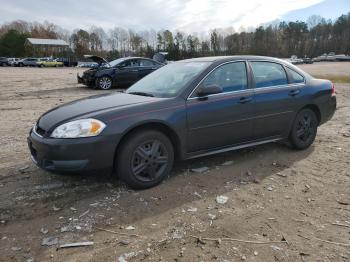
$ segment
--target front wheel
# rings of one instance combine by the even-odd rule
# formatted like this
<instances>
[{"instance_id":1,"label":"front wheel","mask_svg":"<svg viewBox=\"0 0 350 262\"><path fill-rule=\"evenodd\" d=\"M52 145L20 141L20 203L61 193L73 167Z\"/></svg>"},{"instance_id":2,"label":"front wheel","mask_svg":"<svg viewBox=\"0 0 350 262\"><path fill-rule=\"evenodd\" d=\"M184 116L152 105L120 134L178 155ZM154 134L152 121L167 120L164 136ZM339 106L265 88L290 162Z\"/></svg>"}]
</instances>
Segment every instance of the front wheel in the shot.
<instances>
[{"instance_id":1,"label":"front wheel","mask_svg":"<svg viewBox=\"0 0 350 262\"><path fill-rule=\"evenodd\" d=\"M111 88L112 86L112 80L111 78L107 76L104 76L97 79L97 88L104 90L107 90Z\"/></svg>"},{"instance_id":2,"label":"front wheel","mask_svg":"<svg viewBox=\"0 0 350 262\"><path fill-rule=\"evenodd\" d=\"M160 132L149 130L143 130L132 135L124 142L117 154L117 173L122 180L131 187L135 189L146 189L157 185L170 173L174 160L174 151L172 143L167 136Z\"/></svg>"},{"instance_id":3,"label":"front wheel","mask_svg":"<svg viewBox=\"0 0 350 262\"><path fill-rule=\"evenodd\" d=\"M300 150L308 148L314 141L317 133L318 121L315 113L310 109L306 108L301 110L297 115L294 121L290 135L289 139L293 147Z\"/></svg>"}]
</instances>

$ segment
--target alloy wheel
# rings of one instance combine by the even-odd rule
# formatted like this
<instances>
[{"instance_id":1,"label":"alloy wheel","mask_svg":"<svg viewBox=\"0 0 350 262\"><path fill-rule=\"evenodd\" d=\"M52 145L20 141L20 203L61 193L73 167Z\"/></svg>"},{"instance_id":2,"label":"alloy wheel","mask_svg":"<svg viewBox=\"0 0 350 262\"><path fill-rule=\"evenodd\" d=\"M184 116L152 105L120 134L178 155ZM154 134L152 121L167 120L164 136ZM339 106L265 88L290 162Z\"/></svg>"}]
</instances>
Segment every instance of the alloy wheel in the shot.
<instances>
[{"instance_id":1,"label":"alloy wheel","mask_svg":"<svg viewBox=\"0 0 350 262\"><path fill-rule=\"evenodd\" d=\"M301 141L304 143L307 143L313 136L315 131L316 125L316 124L313 119L311 114L305 113L299 119L297 123L296 130L296 137Z\"/></svg>"},{"instance_id":2,"label":"alloy wheel","mask_svg":"<svg viewBox=\"0 0 350 262\"><path fill-rule=\"evenodd\" d=\"M155 180L161 176L167 167L168 163L168 153L166 148L164 144L158 140L152 140L144 143L138 146L134 151L131 161L131 169L134 175L138 180L147 182Z\"/></svg>"},{"instance_id":3,"label":"alloy wheel","mask_svg":"<svg viewBox=\"0 0 350 262\"><path fill-rule=\"evenodd\" d=\"M112 85L112 82L110 78L108 77L102 77L99 81L99 87L104 90L110 89Z\"/></svg>"}]
</instances>

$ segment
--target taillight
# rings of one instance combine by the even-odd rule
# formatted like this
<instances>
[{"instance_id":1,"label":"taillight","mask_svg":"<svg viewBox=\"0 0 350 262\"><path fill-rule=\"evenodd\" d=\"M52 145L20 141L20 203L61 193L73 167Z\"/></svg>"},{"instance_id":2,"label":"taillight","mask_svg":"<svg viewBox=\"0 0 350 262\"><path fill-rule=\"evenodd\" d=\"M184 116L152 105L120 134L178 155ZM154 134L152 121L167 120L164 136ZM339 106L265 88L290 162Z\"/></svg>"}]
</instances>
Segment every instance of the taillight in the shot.
<instances>
[{"instance_id":1,"label":"taillight","mask_svg":"<svg viewBox=\"0 0 350 262\"><path fill-rule=\"evenodd\" d=\"M334 96L335 96L335 86L333 82L332 84L332 88L331 95Z\"/></svg>"}]
</instances>

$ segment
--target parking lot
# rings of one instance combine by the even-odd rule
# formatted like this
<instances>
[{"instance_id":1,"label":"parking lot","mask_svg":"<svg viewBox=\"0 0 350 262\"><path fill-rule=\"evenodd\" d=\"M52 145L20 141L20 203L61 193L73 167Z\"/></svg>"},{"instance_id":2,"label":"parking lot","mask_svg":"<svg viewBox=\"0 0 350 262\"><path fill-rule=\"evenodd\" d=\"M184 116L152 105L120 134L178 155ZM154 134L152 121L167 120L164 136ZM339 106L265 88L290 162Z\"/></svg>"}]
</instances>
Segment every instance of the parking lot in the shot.
<instances>
[{"instance_id":1,"label":"parking lot","mask_svg":"<svg viewBox=\"0 0 350 262\"><path fill-rule=\"evenodd\" d=\"M123 258L128 261L150 260L165 261L241 261L350 261L350 171L350 83L336 83L338 104L336 113L332 120L319 128L318 135L313 146L305 151L294 151L281 144L273 144L177 163L170 178L157 187L143 191L130 190L117 180L103 174L94 175L68 176L52 175L36 167L30 160L26 139L29 130L41 114L55 106L80 98L112 91L92 90L77 84L76 75L85 69L71 68L24 68L0 67L0 228L0 261L116 261ZM300 65L303 69L313 75L336 78L350 78L350 62L321 62L310 65ZM56 249L59 244L92 241L92 246L67 249ZM229 198L225 204L217 203L216 198L221 195ZM206 172L191 172L192 168L208 167Z\"/></svg>"}]
</instances>

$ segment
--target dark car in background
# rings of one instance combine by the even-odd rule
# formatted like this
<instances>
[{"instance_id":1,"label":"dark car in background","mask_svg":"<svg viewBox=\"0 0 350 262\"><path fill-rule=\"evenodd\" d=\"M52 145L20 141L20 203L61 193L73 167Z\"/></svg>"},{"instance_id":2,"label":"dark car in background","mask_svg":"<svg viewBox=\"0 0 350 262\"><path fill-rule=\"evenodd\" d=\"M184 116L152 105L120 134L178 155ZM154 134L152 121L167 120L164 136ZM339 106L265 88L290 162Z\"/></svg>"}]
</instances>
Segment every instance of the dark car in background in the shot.
<instances>
[{"instance_id":1,"label":"dark car in background","mask_svg":"<svg viewBox=\"0 0 350 262\"><path fill-rule=\"evenodd\" d=\"M9 64L8 58L4 57L0 57L0 66L8 66Z\"/></svg>"},{"instance_id":2,"label":"dark car in background","mask_svg":"<svg viewBox=\"0 0 350 262\"><path fill-rule=\"evenodd\" d=\"M32 159L38 166L55 173L99 171L116 172L121 179L134 188L146 188L157 185L169 174L175 159L188 159L287 139L295 149L306 149L312 144L316 136L318 126L329 120L334 114L336 106L335 86L328 80L315 79L295 66L279 59L254 56L233 56L231 57L213 57L185 60L169 64L148 75L133 85L124 93L118 93L99 95L75 101L55 108L42 115L29 133L28 143Z\"/></svg>"},{"instance_id":3,"label":"dark car in background","mask_svg":"<svg viewBox=\"0 0 350 262\"><path fill-rule=\"evenodd\" d=\"M77 66L75 67L82 68L93 68L95 69L99 67L99 64L94 62L78 62Z\"/></svg>"},{"instance_id":4,"label":"dark car in background","mask_svg":"<svg viewBox=\"0 0 350 262\"><path fill-rule=\"evenodd\" d=\"M87 86L105 90L115 87L122 88L126 88L130 86L145 76L163 66L163 64L151 59L139 57L134 57L120 58L116 60L109 62L103 58L97 56L87 55L86 58L91 60L97 63L99 67L90 69L84 72L82 76L78 75L77 74L78 82Z\"/></svg>"},{"instance_id":5,"label":"dark car in background","mask_svg":"<svg viewBox=\"0 0 350 262\"><path fill-rule=\"evenodd\" d=\"M38 66L37 62L39 62L39 59L37 58L25 58L14 62L14 66L24 67L25 66L37 67Z\"/></svg>"},{"instance_id":6,"label":"dark car in background","mask_svg":"<svg viewBox=\"0 0 350 262\"><path fill-rule=\"evenodd\" d=\"M303 59L303 63L306 64L313 64L313 60L312 59L308 57L304 57Z\"/></svg>"}]
</instances>

